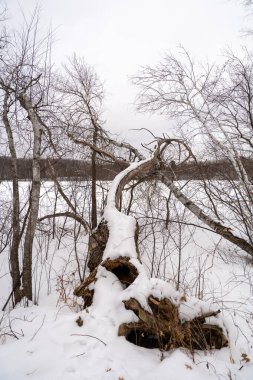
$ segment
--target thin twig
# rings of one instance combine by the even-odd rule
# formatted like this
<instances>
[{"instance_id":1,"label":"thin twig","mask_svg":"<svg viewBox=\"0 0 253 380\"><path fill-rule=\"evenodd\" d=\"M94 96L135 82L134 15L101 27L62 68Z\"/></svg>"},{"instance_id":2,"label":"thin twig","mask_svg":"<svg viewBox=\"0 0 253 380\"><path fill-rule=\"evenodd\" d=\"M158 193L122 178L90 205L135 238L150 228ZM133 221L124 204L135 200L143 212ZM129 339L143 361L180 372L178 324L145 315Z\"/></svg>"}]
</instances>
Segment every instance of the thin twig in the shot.
<instances>
[{"instance_id":1,"label":"thin twig","mask_svg":"<svg viewBox=\"0 0 253 380\"><path fill-rule=\"evenodd\" d=\"M36 332L34 334L30 340L31 342L33 340L42 327L44 323L46 316L46 314L44 314L42 322L40 326Z\"/></svg>"},{"instance_id":2,"label":"thin twig","mask_svg":"<svg viewBox=\"0 0 253 380\"><path fill-rule=\"evenodd\" d=\"M71 336L79 336L90 337L96 339L102 343L106 346L107 346L107 344L99 338L91 335L85 334L71 334Z\"/></svg>"}]
</instances>

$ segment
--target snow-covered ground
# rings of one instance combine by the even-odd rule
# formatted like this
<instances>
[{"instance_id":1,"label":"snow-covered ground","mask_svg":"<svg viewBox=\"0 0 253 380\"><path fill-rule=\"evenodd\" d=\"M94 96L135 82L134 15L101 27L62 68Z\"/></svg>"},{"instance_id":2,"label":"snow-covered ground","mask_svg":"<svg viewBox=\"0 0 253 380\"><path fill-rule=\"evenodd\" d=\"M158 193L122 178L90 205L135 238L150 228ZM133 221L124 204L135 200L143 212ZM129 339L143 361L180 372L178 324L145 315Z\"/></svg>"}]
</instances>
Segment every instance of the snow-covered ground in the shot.
<instances>
[{"instance_id":1,"label":"snow-covered ground","mask_svg":"<svg viewBox=\"0 0 253 380\"><path fill-rule=\"evenodd\" d=\"M196 352L193 360L189 353L180 349L165 353L162 360L161 352L157 349L147 349L135 346L116 334L115 328L120 322L127 321L131 312L119 306L118 294L121 289L115 276L113 287L106 289L107 284L106 279L100 281L99 287L101 294L97 294L93 306L86 311L75 312L65 305L58 302L58 293L41 297L39 306L24 307L20 305L10 312L3 315L1 325L0 368L0 379L7 380L21 380L29 378L34 379L57 380L88 379L92 380L109 379L114 380L171 379L175 380L190 379L243 379L251 380L253 375L252 324L252 290L247 278L241 270L241 265L217 263L213 268L214 278L220 277L220 294L216 289L216 294L220 300L218 307L223 306L223 320L229 332L230 347L210 352ZM76 321L80 316L83 321L83 325L79 327ZM104 299L105 290L107 295ZM235 283L243 281L242 284Z\"/></svg>"},{"instance_id":2,"label":"snow-covered ground","mask_svg":"<svg viewBox=\"0 0 253 380\"><path fill-rule=\"evenodd\" d=\"M181 312L189 315L210 304L213 309L221 309L220 321L225 328L229 341L229 347L209 352L196 351L194 358L184 348L162 353L157 349L148 349L136 346L117 335L117 328L120 323L134 320L133 312L125 310L122 300L127 298L135 292L135 297L141 299L152 287L157 290L162 286L164 294L175 299L177 295L170 282L148 281L139 278L137 286L123 289L116 276L104 270L96 284L96 290L93 305L86 310L81 310L81 300L75 298L71 292L80 281L77 274L76 253L80 261L81 269L85 264L86 237L83 231L79 235L76 250L73 249L73 236L70 223L66 228L59 245L59 239L49 240L41 231L37 233L34 273L36 286L35 293L39 304L26 307L22 304L16 306L14 310L7 310L1 313L0 336L0 380L21 380L25 379L52 380L169 380L191 380L216 379L253 380L253 266L242 257L227 248L226 244L215 250L217 242L208 231L203 232L196 230L193 237L207 252L207 257L203 258L203 250L193 248L193 242L183 248L181 292L186 291L186 297L190 300L184 307L193 309L187 311L181 305ZM11 289L10 278L8 272L8 251L3 251L0 256L0 301L3 305ZM178 258L176 253L168 257L166 277L173 273L172 266L177 267ZM201 303L195 298L191 298L190 283L195 294L201 295L205 303ZM157 248L159 254L159 244Z\"/></svg>"}]
</instances>

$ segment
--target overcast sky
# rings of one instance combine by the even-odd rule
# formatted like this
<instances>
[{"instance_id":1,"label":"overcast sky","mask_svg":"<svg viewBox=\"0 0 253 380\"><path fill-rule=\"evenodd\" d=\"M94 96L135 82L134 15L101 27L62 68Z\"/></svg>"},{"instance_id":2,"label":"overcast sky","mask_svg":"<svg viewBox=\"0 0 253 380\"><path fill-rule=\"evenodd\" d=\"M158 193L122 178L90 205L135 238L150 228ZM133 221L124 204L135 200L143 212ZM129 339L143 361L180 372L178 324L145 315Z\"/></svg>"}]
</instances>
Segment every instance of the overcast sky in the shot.
<instances>
[{"instance_id":1,"label":"overcast sky","mask_svg":"<svg viewBox=\"0 0 253 380\"><path fill-rule=\"evenodd\" d=\"M162 117L137 114L134 107L135 90L131 84L129 78L136 73L140 65L153 64L157 63L166 51L175 52L179 44L183 45L189 52L197 58L211 61L221 59L222 49L229 47L238 50L240 46L253 42L241 37L240 31L247 26L253 19L247 18L245 9L240 5L240 1L232 0L61 0L41 0L41 26L46 27L52 24L56 37L56 41L53 47L53 57L56 65L60 64L74 52L84 57L87 63L94 66L101 79L105 84L106 97L105 110L106 125L109 130L120 133L133 143L140 139L140 132L130 131L131 129L145 127L152 129L155 133L168 132L170 123ZM21 24L22 18L21 8L28 19L38 1L34 0L0 0L7 5L9 18L13 25Z\"/></svg>"}]
</instances>

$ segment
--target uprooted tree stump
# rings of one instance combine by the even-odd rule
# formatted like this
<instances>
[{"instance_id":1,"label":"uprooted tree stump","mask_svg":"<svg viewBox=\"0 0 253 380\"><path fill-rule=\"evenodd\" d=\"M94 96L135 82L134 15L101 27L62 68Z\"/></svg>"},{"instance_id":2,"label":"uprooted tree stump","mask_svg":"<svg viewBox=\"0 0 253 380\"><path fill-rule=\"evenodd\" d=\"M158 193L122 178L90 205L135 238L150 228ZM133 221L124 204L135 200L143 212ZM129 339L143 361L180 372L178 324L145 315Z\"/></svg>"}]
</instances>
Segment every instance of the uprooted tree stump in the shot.
<instances>
[{"instance_id":1,"label":"uprooted tree stump","mask_svg":"<svg viewBox=\"0 0 253 380\"><path fill-rule=\"evenodd\" d=\"M179 305L174 303L169 298L163 298L159 299L150 294L147 298L148 310L143 307L137 299L133 298L122 301L126 309L132 311L138 318L137 322L124 323L119 326L118 331L118 336L124 336L130 342L139 346L150 348L158 348L165 351L181 347L185 347L192 352L195 348L200 350L219 349L228 345L228 341L221 327L213 323L206 323L206 318L217 317L221 310L205 312L188 321L180 321ZM116 276L124 289L134 283L139 274L137 269L131 262L129 257L120 257L113 260L107 259L103 261L100 265ZM94 294L94 290L97 279L97 269L95 269L75 291L75 295L83 297L85 308L91 306ZM187 303L186 297L181 297L181 302Z\"/></svg>"},{"instance_id":2,"label":"uprooted tree stump","mask_svg":"<svg viewBox=\"0 0 253 380\"><path fill-rule=\"evenodd\" d=\"M195 349L206 350L214 348L221 348L227 346L228 341L220 327L216 325L205 323L207 317L217 316L220 311L212 312L197 317L190 321L180 322L178 307L166 298L160 300L152 296L148 296L148 304L150 307L150 311L145 310L136 299L132 298L124 302L126 309L131 310L138 316L139 322L126 323L119 325L118 336L125 336L128 341L140 346L150 348L159 348L166 351L175 348L184 347L191 350Z\"/></svg>"},{"instance_id":3,"label":"uprooted tree stump","mask_svg":"<svg viewBox=\"0 0 253 380\"><path fill-rule=\"evenodd\" d=\"M184 296L174 290L168 292L169 284L157 279L157 284L148 279L139 257L138 244L138 225L134 218L118 211L119 200L125 185L136 177L141 178L149 177L156 174L160 164L160 147L158 147L157 153L149 160L134 164L118 175L113 182L107 198L107 204L104 211L104 215L96 230L92 232L89 242L89 257L88 266L90 270L90 275L75 290L74 294L83 298L85 308L92 305L98 282L104 277L103 281L107 281L107 292L116 280L120 285L119 290L116 312L121 308L131 311L132 320L122 323L115 327L119 336L123 336L131 343L148 348L158 348L164 351L184 346L192 352L196 349L204 350L213 349L219 349L228 345L228 340L222 328L222 321L219 316L220 310L213 310L206 306L200 306L193 312L191 317L182 315L181 306L185 304L191 310L193 304ZM111 272L110 277L104 274ZM104 291L103 296L108 296ZM141 302L139 298L141 293Z\"/></svg>"}]
</instances>

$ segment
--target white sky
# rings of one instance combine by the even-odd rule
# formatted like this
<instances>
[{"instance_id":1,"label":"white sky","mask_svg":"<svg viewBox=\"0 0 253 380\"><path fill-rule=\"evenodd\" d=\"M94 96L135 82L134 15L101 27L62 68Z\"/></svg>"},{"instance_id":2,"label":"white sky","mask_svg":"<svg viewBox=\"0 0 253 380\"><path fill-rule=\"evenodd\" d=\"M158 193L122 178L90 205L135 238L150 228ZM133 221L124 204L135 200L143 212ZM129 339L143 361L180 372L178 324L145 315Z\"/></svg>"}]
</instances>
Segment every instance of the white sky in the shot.
<instances>
[{"instance_id":1,"label":"white sky","mask_svg":"<svg viewBox=\"0 0 253 380\"><path fill-rule=\"evenodd\" d=\"M241 36L240 30L250 23L253 19L246 17L246 11L237 0L106 0L41 0L41 25L47 26L51 23L56 32L56 41L53 48L54 63L59 64L74 52L84 57L87 63L94 66L100 77L104 81L106 90L105 117L107 121L106 127L113 132L119 132L132 143L139 142L141 133L129 129L146 127L152 129L154 133L169 132L169 121L159 116L142 115L136 113L133 105L136 91L129 81L129 77L137 72L139 66L158 63L165 51L176 51L178 45L182 44L187 50L197 58L211 61L219 59L222 49L229 46L236 50L241 45L251 42ZM37 0L0 0L8 6L10 20L15 24L21 24L21 7L27 18L37 4Z\"/></svg>"}]
</instances>

